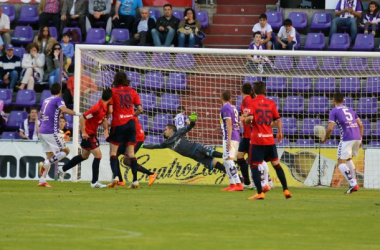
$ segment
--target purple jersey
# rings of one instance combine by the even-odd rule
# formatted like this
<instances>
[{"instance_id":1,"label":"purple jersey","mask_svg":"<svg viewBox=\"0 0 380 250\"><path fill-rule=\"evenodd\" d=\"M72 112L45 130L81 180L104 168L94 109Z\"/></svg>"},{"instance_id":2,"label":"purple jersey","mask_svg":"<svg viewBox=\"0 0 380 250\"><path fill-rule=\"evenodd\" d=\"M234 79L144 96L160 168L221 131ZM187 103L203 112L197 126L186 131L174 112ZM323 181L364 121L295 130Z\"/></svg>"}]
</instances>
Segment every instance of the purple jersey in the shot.
<instances>
[{"instance_id":1,"label":"purple jersey","mask_svg":"<svg viewBox=\"0 0 380 250\"><path fill-rule=\"evenodd\" d=\"M58 96L52 96L50 97L45 99L42 105L41 110L41 123L39 133L42 134L58 134L59 132L59 124L60 116L61 112L60 107L65 106L65 101L64 103L63 99Z\"/></svg>"},{"instance_id":2,"label":"purple jersey","mask_svg":"<svg viewBox=\"0 0 380 250\"><path fill-rule=\"evenodd\" d=\"M340 131L341 137L340 139L343 141L360 140L361 140L360 130L357 121L359 118L355 112L351 109L343 105L340 105L334 108L333 108L329 115L329 122L335 122Z\"/></svg>"},{"instance_id":3,"label":"purple jersey","mask_svg":"<svg viewBox=\"0 0 380 250\"><path fill-rule=\"evenodd\" d=\"M221 120L221 126L223 134L223 140L227 140L228 139L227 130L226 119L230 119L232 123L232 131L231 140L234 141L240 141L240 128L239 126L240 122L240 118L237 110L234 106L229 103L226 103L221 109L221 114L220 112Z\"/></svg>"}]
</instances>

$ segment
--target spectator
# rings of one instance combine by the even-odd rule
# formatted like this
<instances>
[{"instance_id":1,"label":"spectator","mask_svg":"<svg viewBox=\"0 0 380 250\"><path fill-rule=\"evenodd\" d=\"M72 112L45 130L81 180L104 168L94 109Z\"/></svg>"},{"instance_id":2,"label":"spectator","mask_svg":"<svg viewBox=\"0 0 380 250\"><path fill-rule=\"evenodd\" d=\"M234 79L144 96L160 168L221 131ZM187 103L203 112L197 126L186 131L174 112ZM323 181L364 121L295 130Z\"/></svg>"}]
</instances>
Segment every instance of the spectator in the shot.
<instances>
[{"instance_id":1,"label":"spectator","mask_svg":"<svg viewBox=\"0 0 380 250\"><path fill-rule=\"evenodd\" d=\"M72 21L77 21L81 30L82 36L85 36L85 19L87 11L87 0L64 0L63 9L62 7L61 16L61 27L60 34L64 33L63 32L63 29Z\"/></svg>"},{"instance_id":2,"label":"spectator","mask_svg":"<svg viewBox=\"0 0 380 250\"><path fill-rule=\"evenodd\" d=\"M48 80L50 86L55 83L60 82L60 67L62 67L62 79L63 83L68 77L68 76L63 67L66 65L66 58L63 54L63 63L61 66L60 62L60 58L61 46L59 43L55 43L53 47L53 52L49 55L46 58L46 68L47 68L44 75L45 80Z\"/></svg>"},{"instance_id":3,"label":"spectator","mask_svg":"<svg viewBox=\"0 0 380 250\"><path fill-rule=\"evenodd\" d=\"M0 5L0 34L2 38L3 43L6 45L7 45L11 43L10 28L10 24L9 17L5 14L3 13L2 8Z\"/></svg>"},{"instance_id":4,"label":"spectator","mask_svg":"<svg viewBox=\"0 0 380 250\"><path fill-rule=\"evenodd\" d=\"M72 58L74 57L74 45L68 41L70 41L69 35L66 33L62 35L62 41L61 45L64 56L65 54L66 59L66 63L64 66L65 70L68 71L68 69L70 66L72 62Z\"/></svg>"},{"instance_id":5,"label":"spectator","mask_svg":"<svg viewBox=\"0 0 380 250\"><path fill-rule=\"evenodd\" d=\"M171 45L177 31L180 20L172 15L172 5L168 4L165 4L163 8L164 8L164 16L158 18L156 24L156 28L151 30L153 41L154 41L154 45L157 46L162 47L160 46L168 47Z\"/></svg>"},{"instance_id":6,"label":"spectator","mask_svg":"<svg viewBox=\"0 0 380 250\"><path fill-rule=\"evenodd\" d=\"M93 80L88 76L82 73L81 78L81 83L80 92L84 95L93 92L98 91L98 87L94 84ZM74 88L74 76L72 76L68 78L67 83L67 88L64 92L63 94L63 98L66 104L73 104Z\"/></svg>"},{"instance_id":7,"label":"spectator","mask_svg":"<svg viewBox=\"0 0 380 250\"><path fill-rule=\"evenodd\" d=\"M199 30L200 32L201 26L201 22L197 19L196 18L195 11L191 8L187 8L184 12L184 19L179 23L178 30L178 47L183 47L185 46L185 42L188 41L188 47L194 47L195 44L200 45L201 41L197 34Z\"/></svg>"},{"instance_id":8,"label":"spectator","mask_svg":"<svg viewBox=\"0 0 380 250\"><path fill-rule=\"evenodd\" d=\"M378 24L380 21L379 6L377 2L372 1L372 2L369 3L368 9L365 16L363 18L364 33L367 34L368 34L369 28L371 25L372 31L372 33L375 37Z\"/></svg>"},{"instance_id":9,"label":"spectator","mask_svg":"<svg viewBox=\"0 0 380 250\"><path fill-rule=\"evenodd\" d=\"M37 43L40 52L44 54L45 56L49 55L52 51L52 48L55 43L57 43L57 42L54 37L53 38L50 34L49 27L47 26L45 26L41 28L40 29L39 35L34 37L33 43Z\"/></svg>"},{"instance_id":10,"label":"spectator","mask_svg":"<svg viewBox=\"0 0 380 250\"><path fill-rule=\"evenodd\" d=\"M283 25L280 29L278 34L277 39L275 46L277 50L285 49L288 50L292 50L294 46L297 42L296 37L296 32L295 28L292 25L292 21L289 19L285 19L283 23Z\"/></svg>"},{"instance_id":11,"label":"spectator","mask_svg":"<svg viewBox=\"0 0 380 250\"><path fill-rule=\"evenodd\" d=\"M35 82L39 82L43 79L45 60L45 56L43 53L39 53L39 48L37 43L32 43L28 45L27 49L27 53L23 55L22 66L23 70L22 75L21 85L16 87L23 90L27 84L27 89L31 90L35 88L34 87Z\"/></svg>"},{"instance_id":12,"label":"spectator","mask_svg":"<svg viewBox=\"0 0 380 250\"><path fill-rule=\"evenodd\" d=\"M116 1L115 10L115 14L113 18L113 22L114 28L124 28L130 30L131 30L136 18L137 9L143 7L142 0L118 0Z\"/></svg>"},{"instance_id":13,"label":"spectator","mask_svg":"<svg viewBox=\"0 0 380 250\"><path fill-rule=\"evenodd\" d=\"M141 19L138 19L134 24L130 33L132 34L132 38L131 39L127 41L127 45L134 45L141 44L139 45L144 46L148 43L153 43L151 32L153 28L154 28L156 23L154 19L150 17L149 9L146 7L142 7L141 10Z\"/></svg>"},{"instance_id":14,"label":"spectator","mask_svg":"<svg viewBox=\"0 0 380 250\"><path fill-rule=\"evenodd\" d=\"M71 140L70 135L71 137L71 131L68 127L68 124L66 118L63 116L60 117L60 122L59 124L60 128L60 132L63 138L66 142Z\"/></svg>"},{"instance_id":15,"label":"spectator","mask_svg":"<svg viewBox=\"0 0 380 250\"><path fill-rule=\"evenodd\" d=\"M14 55L14 50L13 45L9 44L5 46L6 53L0 57L1 77L6 85L10 84L9 85L10 89L13 90L19 77L19 74L21 70L21 64L20 57Z\"/></svg>"},{"instance_id":16,"label":"spectator","mask_svg":"<svg viewBox=\"0 0 380 250\"><path fill-rule=\"evenodd\" d=\"M38 118L38 112L37 108L33 107L30 109L30 113L27 119L26 119L22 122L19 130L19 134L21 139L32 140L38 140L38 135L40 123L40 121Z\"/></svg>"},{"instance_id":17,"label":"spectator","mask_svg":"<svg viewBox=\"0 0 380 250\"><path fill-rule=\"evenodd\" d=\"M268 57L259 55L247 55L247 59L248 61L246 66L249 71L255 70L256 69L256 67L260 74L264 72L264 68L268 65L274 68L274 66ZM251 50L264 50L265 48L263 44L261 43L262 41L261 31L256 31L253 35L253 40L248 49Z\"/></svg>"},{"instance_id":18,"label":"spectator","mask_svg":"<svg viewBox=\"0 0 380 250\"><path fill-rule=\"evenodd\" d=\"M60 30L60 14L63 6L64 0L41 0L38 6L39 22L39 26L40 30L43 27L48 26L48 23L50 20L58 33Z\"/></svg>"},{"instance_id":19,"label":"spectator","mask_svg":"<svg viewBox=\"0 0 380 250\"><path fill-rule=\"evenodd\" d=\"M351 43L354 43L356 38L357 32L357 18L361 18L362 13L362 8L361 3L356 0L340 0L337 5L335 11L335 16L337 16L332 21L329 36L331 42L331 40L332 34L337 33L337 29L341 27L346 27L350 28Z\"/></svg>"},{"instance_id":20,"label":"spectator","mask_svg":"<svg viewBox=\"0 0 380 250\"><path fill-rule=\"evenodd\" d=\"M112 0L89 0L89 5L88 9L89 13L86 18L86 31L92 27L95 22L102 21L106 23L106 32L107 36L110 36L112 28L112 21L110 13L111 13L111 8Z\"/></svg>"},{"instance_id":21,"label":"spectator","mask_svg":"<svg viewBox=\"0 0 380 250\"><path fill-rule=\"evenodd\" d=\"M264 46L267 50L271 50L272 48L272 30L273 32L271 25L267 22L267 18L266 14L261 14L259 17L259 23L255 24L252 29L253 33L260 31L261 33L262 40L260 44Z\"/></svg>"}]
</instances>

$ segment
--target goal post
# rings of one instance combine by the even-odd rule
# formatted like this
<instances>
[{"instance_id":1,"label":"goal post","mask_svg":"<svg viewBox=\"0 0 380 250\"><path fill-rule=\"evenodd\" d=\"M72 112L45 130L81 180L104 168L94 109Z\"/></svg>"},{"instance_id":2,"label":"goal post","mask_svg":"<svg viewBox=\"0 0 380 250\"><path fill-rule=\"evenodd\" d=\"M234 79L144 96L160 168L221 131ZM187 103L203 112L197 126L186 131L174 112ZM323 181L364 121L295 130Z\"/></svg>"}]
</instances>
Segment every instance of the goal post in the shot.
<instances>
[{"instance_id":1,"label":"goal post","mask_svg":"<svg viewBox=\"0 0 380 250\"><path fill-rule=\"evenodd\" d=\"M266 96L276 102L283 122L283 142L278 145L279 157L292 186L340 186L346 184L336 167L336 155L339 133L336 128L327 144L319 144L319 140L314 134L314 126L327 127L329 111L333 108L332 99L333 92L342 92L345 96L345 105L354 109L362 120L364 127L363 146L358 157L354 159L357 169L359 183L370 188L380 188L380 164L379 148L380 132L380 121L378 110L380 87L380 54L371 52L296 51L281 51L253 50L144 47L77 44L75 50L74 111L83 113L101 98L101 90L111 86L115 72L124 70L131 81L131 85L140 95L145 112L139 118L146 133L146 143L158 143L163 140L162 132L167 123L173 123L174 118L184 106L186 115L196 111L199 115L196 126L189 134L190 139L220 150L222 132L215 130L219 127L220 95L225 89L232 93L232 102L239 110L241 101L240 90L243 83L252 83L257 80L265 81L267 88ZM168 150L151 150L141 149L137 155L140 163L146 167L161 173L161 182L166 183L226 183L221 174L210 171L201 178L196 174L204 168ZM109 165L108 145L104 140L103 131L99 128L99 135L103 157L101 163L100 180L108 180L112 177ZM81 165L82 172L73 174L73 180L89 180L92 162L91 158ZM80 149L79 119L74 116L73 131L73 148ZM261 62L248 62L247 57L253 57ZM96 85L97 91L93 90L89 85ZM141 176L141 181L145 180L147 176ZM174 173L168 173L170 168ZM271 173L276 176L272 168Z\"/></svg>"}]
</instances>

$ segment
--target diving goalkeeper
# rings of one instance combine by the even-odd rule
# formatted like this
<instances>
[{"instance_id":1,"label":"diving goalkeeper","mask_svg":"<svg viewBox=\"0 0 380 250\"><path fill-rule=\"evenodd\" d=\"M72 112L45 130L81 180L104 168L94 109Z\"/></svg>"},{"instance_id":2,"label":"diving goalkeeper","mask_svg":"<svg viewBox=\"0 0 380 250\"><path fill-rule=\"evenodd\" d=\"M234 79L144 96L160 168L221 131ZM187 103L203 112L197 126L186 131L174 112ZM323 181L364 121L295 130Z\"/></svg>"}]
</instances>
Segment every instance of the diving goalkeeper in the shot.
<instances>
[{"instance_id":1,"label":"diving goalkeeper","mask_svg":"<svg viewBox=\"0 0 380 250\"><path fill-rule=\"evenodd\" d=\"M166 140L160 144L150 145L143 145L142 147L146 149L158 149L169 148L173 150L183 156L188 157L202 164L207 168L211 170L215 168L225 173L225 168L223 164L217 161L214 157L218 158L222 158L222 153L207 148L199 143L193 142L188 140L185 135L195 126L195 122L197 118L197 113L192 113L189 117L190 123L188 126L181 128L177 130L176 126L171 124L167 124L165 128L164 135Z\"/></svg>"}]
</instances>

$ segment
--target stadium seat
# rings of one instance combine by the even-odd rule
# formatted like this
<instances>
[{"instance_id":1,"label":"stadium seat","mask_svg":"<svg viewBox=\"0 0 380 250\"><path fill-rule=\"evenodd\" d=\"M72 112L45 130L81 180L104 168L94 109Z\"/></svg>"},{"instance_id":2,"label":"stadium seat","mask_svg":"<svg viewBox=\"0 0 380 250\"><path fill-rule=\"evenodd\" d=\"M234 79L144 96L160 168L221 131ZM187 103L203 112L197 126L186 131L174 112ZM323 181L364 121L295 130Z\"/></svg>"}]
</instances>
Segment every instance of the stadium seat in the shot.
<instances>
[{"instance_id":1,"label":"stadium seat","mask_svg":"<svg viewBox=\"0 0 380 250\"><path fill-rule=\"evenodd\" d=\"M304 50L323 50L325 47L325 38L323 33L308 33L306 39L306 44L305 42Z\"/></svg>"},{"instance_id":2,"label":"stadium seat","mask_svg":"<svg viewBox=\"0 0 380 250\"><path fill-rule=\"evenodd\" d=\"M12 91L9 89L0 89L0 99L3 101L4 105L4 106L8 106L12 104Z\"/></svg>"},{"instance_id":3,"label":"stadium seat","mask_svg":"<svg viewBox=\"0 0 380 250\"><path fill-rule=\"evenodd\" d=\"M162 89L164 86L164 77L162 72L158 72L150 71L152 72L147 72L145 78L145 82L143 88L149 90L157 90L155 91Z\"/></svg>"},{"instance_id":4,"label":"stadium seat","mask_svg":"<svg viewBox=\"0 0 380 250\"><path fill-rule=\"evenodd\" d=\"M151 144L159 144L163 142L164 140L163 136L159 135L147 135L145 139L145 142L144 143L148 145Z\"/></svg>"},{"instance_id":5,"label":"stadium seat","mask_svg":"<svg viewBox=\"0 0 380 250\"><path fill-rule=\"evenodd\" d=\"M150 8L149 10L150 14L150 17L154 18L156 20L161 16L160 11L161 10L155 9Z\"/></svg>"},{"instance_id":6,"label":"stadium seat","mask_svg":"<svg viewBox=\"0 0 380 250\"><path fill-rule=\"evenodd\" d=\"M187 78L185 73L181 73L177 72L178 73L170 73L167 80L166 89L171 90L185 90L187 86Z\"/></svg>"},{"instance_id":7,"label":"stadium seat","mask_svg":"<svg viewBox=\"0 0 380 250\"><path fill-rule=\"evenodd\" d=\"M111 33L109 45L125 45L128 40L130 39L129 36L129 30L127 29L120 29L114 28Z\"/></svg>"},{"instance_id":8,"label":"stadium seat","mask_svg":"<svg viewBox=\"0 0 380 250\"><path fill-rule=\"evenodd\" d=\"M289 114L299 114L304 113L304 98L301 96L287 96L285 99L284 103L283 112Z\"/></svg>"},{"instance_id":9,"label":"stadium seat","mask_svg":"<svg viewBox=\"0 0 380 250\"><path fill-rule=\"evenodd\" d=\"M72 130L73 128L73 116L68 114L64 114L65 120L66 118L67 127Z\"/></svg>"},{"instance_id":10,"label":"stadium seat","mask_svg":"<svg viewBox=\"0 0 380 250\"><path fill-rule=\"evenodd\" d=\"M332 17L331 13L325 12L315 12L312 17L311 20L310 31L326 31L330 30L331 25Z\"/></svg>"},{"instance_id":11,"label":"stadium seat","mask_svg":"<svg viewBox=\"0 0 380 250\"><path fill-rule=\"evenodd\" d=\"M380 141L371 141L368 143L368 147L376 147L376 148L380 147Z\"/></svg>"},{"instance_id":12,"label":"stadium seat","mask_svg":"<svg viewBox=\"0 0 380 250\"><path fill-rule=\"evenodd\" d=\"M306 93L311 91L312 87L312 82L310 78L299 77L296 77L292 78L292 83L290 88L290 92L301 93Z\"/></svg>"},{"instance_id":13,"label":"stadium seat","mask_svg":"<svg viewBox=\"0 0 380 250\"><path fill-rule=\"evenodd\" d=\"M283 117L281 118L283 129L283 134L288 135L292 135L296 134L298 129L297 124L297 120L295 118L291 117Z\"/></svg>"},{"instance_id":14,"label":"stadium seat","mask_svg":"<svg viewBox=\"0 0 380 250\"><path fill-rule=\"evenodd\" d=\"M68 32L69 31L75 30L79 35L79 42L75 42L71 41L70 42L74 44L81 43L82 41L82 36L81 29L77 27L65 27L62 32L62 34L64 34Z\"/></svg>"},{"instance_id":15,"label":"stadium seat","mask_svg":"<svg viewBox=\"0 0 380 250\"><path fill-rule=\"evenodd\" d=\"M378 110L377 98L375 97L361 97L359 100L358 105L356 110L359 115L376 115Z\"/></svg>"},{"instance_id":16,"label":"stadium seat","mask_svg":"<svg viewBox=\"0 0 380 250\"><path fill-rule=\"evenodd\" d=\"M151 60L150 66L153 68L164 69L170 68L170 67L172 63L172 58L170 53L153 53Z\"/></svg>"},{"instance_id":17,"label":"stadium seat","mask_svg":"<svg viewBox=\"0 0 380 250\"><path fill-rule=\"evenodd\" d=\"M316 57L312 57L306 56L308 57L300 57L299 61L298 62L297 68L300 70L317 70L319 66L318 63L318 62Z\"/></svg>"},{"instance_id":18,"label":"stadium seat","mask_svg":"<svg viewBox=\"0 0 380 250\"><path fill-rule=\"evenodd\" d=\"M90 93L90 94L87 100L88 100L88 105L90 106L89 108L95 104L101 99L102 95L102 91L98 91L94 92Z\"/></svg>"},{"instance_id":19,"label":"stadium seat","mask_svg":"<svg viewBox=\"0 0 380 250\"><path fill-rule=\"evenodd\" d=\"M290 56L276 56L274 61L274 65L275 65L277 69L282 70L291 70L293 68L294 62L294 58Z\"/></svg>"},{"instance_id":20,"label":"stadium seat","mask_svg":"<svg viewBox=\"0 0 380 250\"><path fill-rule=\"evenodd\" d=\"M129 52L127 56L127 63L131 65L136 66L142 67L146 65L147 61L147 57L145 53L143 52Z\"/></svg>"},{"instance_id":21,"label":"stadium seat","mask_svg":"<svg viewBox=\"0 0 380 250\"><path fill-rule=\"evenodd\" d=\"M258 81L262 81L262 78L261 77L251 76L245 76L243 80L243 84L248 83L250 83L252 86L254 82Z\"/></svg>"},{"instance_id":22,"label":"stadium seat","mask_svg":"<svg viewBox=\"0 0 380 250\"><path fill-rule=\"evenodd\" d=\"M141 102L145 111L152 111L153 109L157 107L156 93L141 93L139 94Z\"/></svg>"},{"instance_id":23,"label":"stadium seat","mask_svg":"<svg viewBox=\"0 0 380 250\"><path fill-rule=\"evenodd\" d=\"M127 79L131 81L130 86L135 89L140 87L141 81L141 77L139 72L132 71L128 71L127 73L126 71Z\"/></svg>"},{"instance_id":24,"label":"stadium seat","mask_svg":"<svg viewBox=\"0 0 380 250\"><path fill-rule=\"evenodd\" d=\"M142 127L143 131L148 131L149 129L149 120L148 115L142 114L141 113L138 117L138 119ZM143 105L144 109L146 108Z\"/></svg>"},{"instance_id":25,"label":"stadium seat","mask_svg":"<svg viewBox=\"0 0 380 250\"><path fill-rule=\"evenodd\" d=\"M172 13L173 16L177 18L181 21L182 20L184 16L183 15L183 11L181 10L173 10Z\"/></svg>"},{"instance_id":26,"label":"stadium seat","mask_svg":"<svg viewBox=\"0 0 380 250\"><path fill-rule=\"evenodd\" d=\"M180 107L180 96L177 94L162 94L161 97L161 101L160 108L161 112L175 111L176 110Z\"/></svg>"},{"instance_id":27,"label":"stadium seat","mask_svg":"<svg viewBox=\"0 0 380 250\"><path fill-rule=\"evenodd\" d=\"M11 140L20 139L19 133L17 132L3 132L1 136L1 139L4 140Z\"/></svg>"},{"instance_id":28,"label":"stadium seat","mask_svg":"<svg viewBox=\"0 0 380 250\"><path fill-rule=\"evenodd\" d=\"M351 41L350 38L349 34L345 33L334 33L331 38L330 43L330 47L329 45L328 50L333 51L345 51L349 49Z\"/></svg>"},{"instance_id":29,"label":"stadium seat","mask_svg":"<svg viewBox=\"0 0 380 250\"><path fill-rule=\"evenodd\" d=\"M372 63L368 63L371 65L371 70L376 71L380 71L380 58L378 57L376 58L371 58L367 60L372 60Z\"/></svg>"},{"instance_id":30,"label":"stadium seat","mask_svg":"<svg viewBox=\"0 0 380 250\"><path fill-rule=\"evenodd\" d=\"M26 111L10 111L10 113L8 117L8 121L6 126L4 127L8 130L17 130L19 129L22 122L26 119L27 119L28 115Z\"/></svg>"},{"instance_id":31,"label":"stadium seat","mask_svg":"<svg viewBox=\"0 0 380 250\"><path fill-rule=\"evenodd\" d=\"M30 90L24 89L23 90L19 90L17 93L16 100L14 104L15 107L20 107L24 108L29 107L27 108L34 106L36 103L36 94L34 90Z\"/></svg>"},{"instance_id":32,"label":"stadium seat","mask_svg":"<svg viewBox=\"0 0 380 250\"><path fill-rule=\"evenodd\" d=\"M378 139L380 138L380 120L377 120L376 123L376 125L372 133L372 137Z\"/></svg>"},{"instance_id":33,"label":"stadium seat","mask_svg":"<svg viewBox=\"0 0 380 250\"><path fill-rule=\"evenodd\" d=\"M347 107L353 109L354 109L354 105L353 98L349 96L348 97L344 97L344 101L343 104Z\"/></svg>"},{"instance_id":34,"label":"stadium seat","mask_svg":"<svg viewBox=\"0 0 380 250\"><path fill-rule=\"evenodd\" d=\"M268 23L269 23L274 31L278 31L281 27L283 23L283 21L282 12L266 12L267 18Z\"/></svg>"},{"instance_id":35,"label":"stadium seat","mask_svg":"<svg viewBox=\"0 0 380 250\"><path fill-rule=\"evenodd\" d=\"M203 29L209 26L209 21L208 12L206 11L196 11L196 17L199 21L200 19L201 27Z\"/></svg>"},{"instance_id":36,"label":"stadium seat","mask_svg":"<svg viewBox=\"0 0 380 250\"><path fill-rule=\"evenodd\" d=\"M325 147L331 147L336 148L339 144L340 143L336 140L331 139L327 140L325 143L321 143L321 147L327 148Z\"/></svg>"},{"instance_id":37,"label":"stadium seat","mask_svg":"<svg viewBox=\"0 0 380 250\"><path fill-rule=\"evenodd\" d=\"M32 27L26 26L16 26L14 32L11 43L14 45L26 45L32 42L34 37L33 35L33 31Z\"/></svg>"},{"instance_id":38,"label":"stadium seat","mask_svg":"<svg viewBox=\"0 0 380 250\"><path fill-rule=\"evenodd\" d=\"M297 31L296 33L296 39L297 43L293 46L293 50L299 50L301 47L301 38L299 33Z\"/></svg>"},{"instance_id":39,"label":"stadium seat","mask_svg":"<svg viewBox=\"0 0 380 250\"><path fill-rule=\"evenodd\" d=\"M237 96L236 101L236 108L240 113L241 111L241 107L242 99L242 95L238 95L240 96Z\"/></svg>"},{"instance_id":40,"label":"stadium seat","mask_svg":"<svg viewBox=\"0 0 380 250\"><path fill-rule=\"evenodd\" d=\"M156 133L161 133L164 131L167 124L173 124L173 118L171 115L167 114L157 114L153 119L152 127L150 129L151 132Z\"/></svg>"},{"instance_id":41,"label":"stadium seat","mask_svg":"<svg viewBox=\"0 0 380 250\"><path fill-rule=\"evenodd\" d=\"M331 93L335 92L336 88L335 79L334 77L325 77L321 78L318 78L315 84L314 91L318 93Z\"/></svg>"},{"instance_id":42,"label":"stadium seat","mask_svg":"<svg viewBox=\"0 0 380 250\"><path fill-rule=\"evenodd\" d=\"M353 51L371 51L374 49L375 45L375 39L373 35L371 34L357 34L354 45L352 48Z\"/></svg>"},{"instance_id":43,"label":"stadium seat","mask_svg":"<svg viewBox=\"0 0 380 250\"><path fill-rule=\"evenodd\" d=\"M19 56L22 62L23 56L25 53L25 48L23 47L14 47L14 55Z\"/></svg>"},{"instance_id":44,"label":"stadium seat","mask_svg":"<svg viewBox=\"0 0 380 250\"><path fill-rule=\"evenodd\" d=\"M307 26L307 16L305 12L290 12L288 18L292 21L292 25L297 31L301 31L304 30Z\"/></svg>"},{"instance_id":45,"label":"stadium seat","mask_svg":"<svg viewBox=\"0 0 380 250\"><path fill-rule=\"evenodd\" d=\"M100 75L98 75L95 79L95 84L98 86L110 87L112 85L114 77L116 73L113 71L101 71Z\"/></svg>"},{"instance_id":46,"label":"stadium seat","mask_svg":"<svg viewBox=\"0 0 380 250\"><path fill-rule=\"evenodd\" d=\"M33 25L37 24L39 20L38 7L37 5L24 5L26 6L22 6L20 11L20 15L17 21L17 24L20 25Z\"/></svg>"},{"instance_id":47,"label":"stadium seat","mask_svg":"<svg viewBox=\"0 0 380 250\"><path fill-rule=\"evenodd\" d=\"M282 142L277 143L279 142L276 142L276 146L279 147L288 147L290 146L290 142L289 139L285 138L284 138L280 141Z\"/></svg>"},{"instance_id":48,"label":"stadium seat","mask_svg":"<svg viewBox=\"0 0 380 250\"><path fill-rule=\"evenodd\" d=\"M301 128L300 134L305 135L310 135L310 136L314 135L314 127L318 125L321 125L321 119L317 118L305 118L303 121L302 130Z\"/></svg>"},{"instance_id":49,"label":"stadium seat","mask_svg":"<svg viewBox=\"0 0 380 250\"><path fill-rule=\"evenodd\" d=\"M367 77L366 85L365 88L364 92L366 93L379 94L380 92L380 77Z\"/></svg>"},{"instance_id":50,"label":"stadium seat","mask_svg":"<svg viewBox=\"0 0 380 250\"><path fill-rule=\"evenodd\" d=\"M361 88L360 79L361 78L351 77L343 77L341 80L340 89L339 87L339 92L344 93L355 93L359 92Z\"/></svg>"},{"instance_id":51,"label":"stadium seat","mask_svg":"<svg viewBox=\"0 0 380 250\"><path fill-rule=\"evenodd\" d=\"M363 126L363 137L366 137L367 138L371 136L371 123L369 119L365 118L363 119L361 119Z\"/></svg>"},{"instance_id":52,"label":"stadium seat","mask_svg":"<svg viewBox=\"0 0 380 250\"><path fill-rule=\"evenodd\" d=\"M321 70L325 70L332 71L342 70L343 66L343 58L341 57L323 57L322 60L322 64L320 67Z\"/></svg>"},{"instance_id":53,"label":"stadium seat","mask_svg":"<svg viewBox=\"0 0 380 250\"><path fill-rule=\"evenodd\" d=\"M51 94L50 90L43 90L41 94L40 99L39 106L41 107L45 99L51 96Z\"/></svg>"},{"instance_id":54,"label":"stadium seat","mask_svg":"<svg viewBox=\"0 0 380 250\"><path fill-rule=\"evenodd\" d=\"M176 68L183 69L189 69L193 68L195 63L194 56L191 54L177 54L175 60L174 65Z\"/></svg>"},{"instance_id":55,"label":"stadium seat","mask_svg":"<svg viewBox=\"0 0 380 250\"><path fill-rule=\"evenodd\" d=\"M9 18L10 23L13 23L15 19L16 14L15 13L15 9L14 5L1 5L2 9L4 14L8 16Z\"/></svg>"},{"instance_id":56,"label":"stadium seat","mask_svg":"<svg viewBox=\"0 0 380 250\"><path fill-rule=\"evenodd\" d=\"M266 85L267 87L267 92L284 92L286 88L286 78L284 77L269 77L268 76Z\"/></svg>"},{"instance_id":57,"label":"stadium seat","mask_svg":"<svg viewBox=\"0 0 380 250\"><path fill-rule=\"evenodd\" d=\"M309 139L297 139L294 145L296 147L314 147L315 142L313 141L315 140Z\"/></svg>"},{"instance_id":58,"label":"stadium seat","mask_svg":"<svg viewBox=\"0 0 380 250\"><path fill-rule=\"evenodd\" d=\"M280 107L280 101L278 96L266 96L267 99L274 101L276 105L278 110L279 110L283 109Z\"/></svg>"},{"instance_id":59,"label":"stadium seat","mask_svg":"<svg viewBox=\"0 0 380 250\"><path fill-rule=\"evenodd\" d=\"M329 110L329 103L327 97L323 96L312 96L309 101L309 105L308 112L311 114L328 114Z\"/></svg>"},{"instance_id":60,"label":"stadium seat","mask_svg":"<svg viewBox=\"0 0 380 250\"><path fill-rule=\"evenodd\" d=\"M106 34L104 29L100 28L89 28L87 32L86 41L83 43L88 44L105 44L106 40Z\"/></svg>"}]
</instances>

